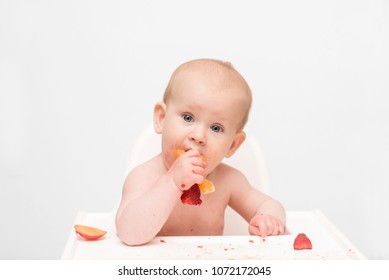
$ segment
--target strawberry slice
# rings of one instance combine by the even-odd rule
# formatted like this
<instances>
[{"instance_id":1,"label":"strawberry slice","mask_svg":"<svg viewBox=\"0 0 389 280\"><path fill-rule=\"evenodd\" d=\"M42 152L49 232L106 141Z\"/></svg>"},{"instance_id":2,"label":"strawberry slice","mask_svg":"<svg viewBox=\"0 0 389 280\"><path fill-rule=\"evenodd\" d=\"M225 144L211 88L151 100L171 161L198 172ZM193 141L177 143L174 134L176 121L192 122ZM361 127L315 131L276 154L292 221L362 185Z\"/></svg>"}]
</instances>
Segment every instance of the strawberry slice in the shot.
<instances>
[{"instance_id":1,"label":"strawberry slice","mask_svg":"<svg viewBox=\"0 0 389 280\"><path fill-rule=\"evenodd\" d=\"M198 184L194 184L190 189L183 191L183 192L181 196L181 200L183 204L194 205L201 205L202 201L200 197L201 192L200 191Z\"/></svg>"},{"instance_id":2,"label":"strawberry slice","mask_svg":"<svg viewBox=\"0 0 389 280\"><path fill-rule=\"evenodd\" d=\"M303 233L299 233L296 237L293 245L295 250L299 250L312 249L312 244L309 238Z\"/></svg>"}]
</instances>

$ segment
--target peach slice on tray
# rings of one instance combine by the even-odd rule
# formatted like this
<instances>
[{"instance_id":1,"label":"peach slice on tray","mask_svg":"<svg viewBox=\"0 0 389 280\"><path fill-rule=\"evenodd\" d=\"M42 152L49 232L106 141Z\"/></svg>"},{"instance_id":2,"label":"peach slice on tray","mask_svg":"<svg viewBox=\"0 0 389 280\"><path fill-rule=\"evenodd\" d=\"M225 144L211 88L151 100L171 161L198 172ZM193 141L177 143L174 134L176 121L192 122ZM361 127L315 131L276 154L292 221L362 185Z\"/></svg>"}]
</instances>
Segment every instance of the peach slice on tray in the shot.
<instances>
[{"instance_id":1,"label":"peach slice on tray","mask_svg":"<svg viewBox=\"0 0 389 280\"><path fill-rule=\"evenodd\" d=\"M104 236L107 232L98 228L82 225L75 224L74 226L76 233L80 235L82 237L88 240L96 240Z\"/></svg>"}]
</instances>

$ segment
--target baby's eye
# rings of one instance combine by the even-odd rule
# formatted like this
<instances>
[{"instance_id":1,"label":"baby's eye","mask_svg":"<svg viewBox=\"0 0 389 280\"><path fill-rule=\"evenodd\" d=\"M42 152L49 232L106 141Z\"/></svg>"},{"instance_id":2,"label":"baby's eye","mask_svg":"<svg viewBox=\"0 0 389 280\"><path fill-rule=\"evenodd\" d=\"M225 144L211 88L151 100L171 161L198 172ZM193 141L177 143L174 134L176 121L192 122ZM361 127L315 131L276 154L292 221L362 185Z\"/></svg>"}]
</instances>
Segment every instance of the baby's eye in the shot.
<instances>
[{"instance_id":1,"label":"baby's eye","mask_svg":"<svg viewBox=\"0 0 389 280\"><path fill-rule=\"evenodd\" d=\"M182 117L184 120L184 121L188 122L192 122L193 121L193 117L191 115L187 114L183 114Z\"/></svg>"},{"instance_id":2,"label":"baby's eye","mask_svg":"<svg viewBox=\"0 0 389 280\"><path fill-rule=\"evenodd\" d=\"M212 124L211 129L213 132L218 132L216 133L221 132L223 131L223 128L219 125L213 125Z\"/></svg>"}]
</instances>

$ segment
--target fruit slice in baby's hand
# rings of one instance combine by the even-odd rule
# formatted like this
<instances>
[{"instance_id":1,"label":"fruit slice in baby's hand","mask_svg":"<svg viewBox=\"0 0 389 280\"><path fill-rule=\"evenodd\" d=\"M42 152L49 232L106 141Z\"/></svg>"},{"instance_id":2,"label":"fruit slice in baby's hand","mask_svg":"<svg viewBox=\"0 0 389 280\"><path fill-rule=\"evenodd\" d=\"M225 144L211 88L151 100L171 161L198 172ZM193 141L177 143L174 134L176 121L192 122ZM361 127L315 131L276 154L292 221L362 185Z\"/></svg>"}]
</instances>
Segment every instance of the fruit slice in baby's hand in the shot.
<instances>
[{"instance_id":1,"label":"fruit slice in baby's hand","mask_svg":"<svg viewBox=\"0 0 389 280\"><path fill-rule=\"evenodd\" d=\"M100 238L106 234L108 232L97 228L92 227L83 225L74 225L75 230L79 235L88 240L95 240Z\"/></svg>"},{"instance_id":2,"label":"fruit slice in baby's hand","mask_svg":"<svg viewBox=\"0 0 389 280\"><path fill-rule=\"evenodd\" d=\"M303 233L299 233L296 237L293 245L295 250L299 250L312 249L312 244L309 238Z\"/></svg>"},{"instance_id":3,"label":"fruit slice in baby's hand","mask_svg":"<svg viewBox=\"0 0 389 280\"><path fill-rule=\"evenodd\" d=\"M183 204L194 205L201 205L202 201L200 197L200 190L198 184L194 184L190 189L184 191L181 196L181 200Z\"/></svg>"},{"instance_id":4,"label":"fruit slice in baby's hand","mask_svg":"<svg viewBox=\"0 0 389 280\"><path fill-rule=\"evenodd\" d=\"M215 191L215 188L213 184L210 180L206 179L204 179L204 181L200 184L198 184L198 187L203 194L211 193ZM181 149L176 149L174 153L176 159L180 156L185 153L185 151ZM202 160L205 161L205 158L202 154Z\"/></svg>"},{"instance_id":5,"label":"fruit slice in baby's hand","mask_svg":"<svg viewBox=\"0 0 389 280\"><path fill-rule=\"evenodd\" d=\"M210 180L206 179L204 179L204 180L200 185L199 183L199 188L203 194L211 193L215 191L215 188L213 184Z\"/></svg>"},{"instance_id":6,"label":"fruit slice in baby's hand","mask_svg":"<svg viewBox=\"0 0 389 280\"><path fill-rule=\"evenodd\" d=\"M175 159L177 159L177 158L185 153L185 150L181 149L176 149L174 152ZM206 160L205 156L201 155L201 159L204 161L206 161Z\"/></svg>"}]
</instances>

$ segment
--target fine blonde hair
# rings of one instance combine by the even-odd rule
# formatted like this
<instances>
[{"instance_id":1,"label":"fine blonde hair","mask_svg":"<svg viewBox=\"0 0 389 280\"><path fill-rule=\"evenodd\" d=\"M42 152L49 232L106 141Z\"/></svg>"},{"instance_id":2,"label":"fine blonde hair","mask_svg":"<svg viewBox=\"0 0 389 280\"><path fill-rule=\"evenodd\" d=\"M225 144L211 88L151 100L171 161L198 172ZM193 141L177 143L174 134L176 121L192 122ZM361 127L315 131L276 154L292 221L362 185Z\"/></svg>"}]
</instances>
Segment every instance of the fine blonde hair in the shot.
<instances>
[{"instance_id":1,"label":"fine blonde hair","mask_svg":"<svg viewBox=\"0 0 389 280\"><path fill-rule=\"evenodd\" d=\"M163 98L164 103L167 105L172 93L172 88L177 77L179 73L183 72L185 69L195 63L202 62L209 65L218 66L222 68L222 70L227 70L232 75L240 81L243 87L243 90L245 102L245 108L243 112L243 117L238 130L243 130L244 127L248 120L252 102L252 93L250 87L246 81L241 75L233 66L230 62L214 59L195 59L197 60L192 60L184 63L179 66L173 73L167 86L164 93Z\"/></svg>"}]
</instances>

